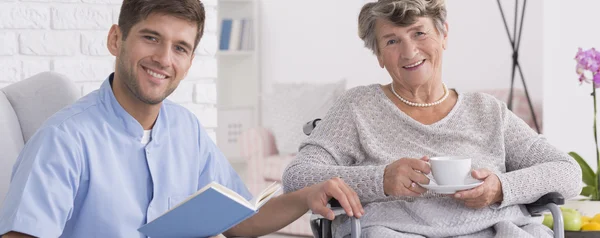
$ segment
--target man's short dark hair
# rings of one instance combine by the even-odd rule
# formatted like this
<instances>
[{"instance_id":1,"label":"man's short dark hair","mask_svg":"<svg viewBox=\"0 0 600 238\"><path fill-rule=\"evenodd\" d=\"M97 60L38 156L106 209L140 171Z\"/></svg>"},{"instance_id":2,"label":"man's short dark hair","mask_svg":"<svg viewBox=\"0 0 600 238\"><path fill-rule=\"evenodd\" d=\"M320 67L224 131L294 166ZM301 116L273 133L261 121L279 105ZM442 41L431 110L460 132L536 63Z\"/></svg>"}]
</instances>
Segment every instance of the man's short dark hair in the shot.
<instances>
[{"instance_id":1,"label":"man's short dark hair","mask_svg":"<svg viewBox=\"0 0 600 238\"><path fill-rule=\"evenodd\" d=\"M194 43L194 49L196 48L203 34L205 21L205 10L203 4L198 0L124 0L120 11L118 24L123 34L123 40L126 39L132 27L136 24L145 19L152 13L160 13L190 21L196 23L198 32Z\"/></svg>"}]
</instances>

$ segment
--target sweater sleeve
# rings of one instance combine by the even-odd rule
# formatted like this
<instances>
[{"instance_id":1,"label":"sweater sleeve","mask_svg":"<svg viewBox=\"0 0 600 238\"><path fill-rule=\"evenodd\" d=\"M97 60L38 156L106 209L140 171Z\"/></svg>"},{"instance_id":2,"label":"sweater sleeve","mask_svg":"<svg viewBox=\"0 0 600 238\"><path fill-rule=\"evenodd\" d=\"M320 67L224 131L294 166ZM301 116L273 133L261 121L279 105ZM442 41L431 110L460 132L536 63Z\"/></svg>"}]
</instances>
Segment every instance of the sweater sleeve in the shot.
<instances>
[{"instance_id":1,"label":"sweater sleeve","mask_svg":"<svg viewBox=\"0 0 600 238\"><path fill-rule=\"evenodd\" d=\"M319 183L334 177L341 177L351 188L356 191L361 201L365 203L386 197L383 188L383 174L386 165L368 166L360 165L367 158L361 145L355 116L353 112L353 105L352 100L357 92L356 90L350 90L338 100L308 138L301 144L299 153L286 169L283 175L284 192L290 192Z\"/></svg>"},{"instance_id":2,"label":"sweater sleeve","mask_svg":"<svg viewBox=\"0 0 600 238\"><path fill-rule=\"evenodd\" d=\"M503 117L504 143L506 154L506 173L497 174L502 184L503 200L498 208L518 204L528 204L534 202L542 196L550 192L559 192L566 198L570 198L579 194L581 187L581 180L582 172L576 161L566 154L547 142L545 138L534 131L524 122L502 104Z\"/></svg>"}]
</instances>

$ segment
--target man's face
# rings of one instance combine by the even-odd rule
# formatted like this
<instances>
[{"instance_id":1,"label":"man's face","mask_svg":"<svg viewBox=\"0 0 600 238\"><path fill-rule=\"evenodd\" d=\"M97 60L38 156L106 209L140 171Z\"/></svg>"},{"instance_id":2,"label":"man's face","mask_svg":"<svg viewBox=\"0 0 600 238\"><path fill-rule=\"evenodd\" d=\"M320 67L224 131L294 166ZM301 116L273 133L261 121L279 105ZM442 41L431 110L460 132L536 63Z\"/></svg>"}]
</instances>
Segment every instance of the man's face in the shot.
<instances>
[{"instance_id":1,"label":"man's face","mask_svg":"<svg viewBox=\"0 0 600 238\"><path fill-rule=\"evenodd\" d=\"M399 27L388 21L377 19L375 31L379 51L378 60L381 67L385 67L394 80L407 85L420 85L424 83L440 77L443 51L445 50L447 41L447 35L440 35L437 31L431 19L427 17L421 17L412 25L405 27Z\"/></svg>"},{"instance_id":2,"label":"man's face","mask_svg":"<svg viewBox=\"0 0 600 238\"><path fill-rule=\"evenodd\" d=\"M175 90L181 81L186 75L194 56L193 49L198 29L196 23L160 13L153 13L132 27L125 41L119 43L115 53L117 63L115 72L118 77L128 89L123 91L129 91L135 97L144 103L152 105L159 104Z\"/></svg>"}]
</instances>

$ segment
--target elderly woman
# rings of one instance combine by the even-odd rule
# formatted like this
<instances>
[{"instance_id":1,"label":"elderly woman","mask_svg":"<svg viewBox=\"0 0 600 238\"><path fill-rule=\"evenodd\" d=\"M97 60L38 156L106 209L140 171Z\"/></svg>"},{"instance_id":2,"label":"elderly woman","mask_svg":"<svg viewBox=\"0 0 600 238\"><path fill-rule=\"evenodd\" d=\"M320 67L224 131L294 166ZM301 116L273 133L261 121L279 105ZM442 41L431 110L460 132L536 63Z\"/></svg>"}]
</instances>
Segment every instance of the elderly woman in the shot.
<instances>
[{"instance_id":1,"label":"elderly woman","mask_svg":"<svg viewBox=\"0 0 600 238\"><path fill-rule=\"evenodd\" d=\"M373 51L381 67L386 69L391 77L391 84L362 86L349 90L332 108L302 145L296 159L289 165L283 177L286 192L297 190L333 177L340 177L356 191L364 205L365 214L361 220L364 236L370 237L552 237L552 231L530 217L520 204L532 203L546 193L557 191L567 198L578 195L580 188L581 170L573 159L550 144L508 109L505 104L489 95L478 93L466 93L446 88L442 75L442 55L447 46L448 27L444 0L381 0L364 5L359 16L359 34L366 47ZM472 157L472 177L483 181L482 185L450 195L441 195L418 185L430 183L427 175L430 171L428 156L461 155ZM349 236L349 222L345 219L336 219L335 237Z\"/></svg>"}]
</instances>

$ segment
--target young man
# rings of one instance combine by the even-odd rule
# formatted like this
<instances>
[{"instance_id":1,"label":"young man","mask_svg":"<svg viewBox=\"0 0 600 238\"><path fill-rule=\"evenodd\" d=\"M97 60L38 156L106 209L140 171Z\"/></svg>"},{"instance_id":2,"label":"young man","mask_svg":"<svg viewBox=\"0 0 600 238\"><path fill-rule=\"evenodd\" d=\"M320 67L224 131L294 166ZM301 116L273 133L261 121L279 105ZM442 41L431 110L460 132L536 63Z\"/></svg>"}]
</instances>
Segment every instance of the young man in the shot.
<instances>
[{"instance_id":1,"label":"young man","mask_svg":"<svg viewBox=\"0 0 600 238\"><path fill-rule=\"evenodd\" d=\"M202 35L205 17L203 5L197 0L124 0L118 25L112 26L108 36L108 49L116 58L115 72L108 77L99 90L88 95L51 117L30 140L20 154L13 170L10 188L0 213L0 234L11 237L145 237L136 229L154 219L211 181L215 181L248 198L252 197L240 179L208 136L194 115L182 107L165 100L185 76L194 57L194 51ZM331 197L338 199L348 214L360 217L364 212L356 195L341 179L332 179L325 182L274 198L261 208L259 213L227 231L226 236L258 236L275 231L293 221L310 209L329 218L333 218L333 212L324 206Z\"/></svg>"}]
</instances>

